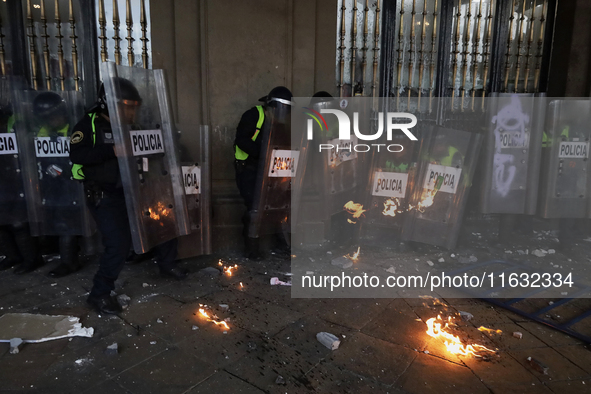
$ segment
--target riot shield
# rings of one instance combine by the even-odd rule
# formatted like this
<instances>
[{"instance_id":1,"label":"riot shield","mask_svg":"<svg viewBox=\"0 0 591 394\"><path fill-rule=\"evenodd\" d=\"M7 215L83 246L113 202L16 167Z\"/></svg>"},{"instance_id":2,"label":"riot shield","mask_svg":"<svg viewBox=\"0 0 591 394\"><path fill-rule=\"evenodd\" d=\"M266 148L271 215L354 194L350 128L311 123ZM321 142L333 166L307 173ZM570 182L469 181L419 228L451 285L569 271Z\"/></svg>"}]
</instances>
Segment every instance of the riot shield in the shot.
<instances>
[{"instance_id":1,"label":"riot shield","mask_svg":"<svg viewBox=\"0 0 591 394\"><path fill-rule=\"evenodd\" d=\"M58 92L21 90L16 92L16 129L25 175L25 189L31 233L35 236L44 235L77 235L90 236L94 231L94 222L86 206L83 185L72 179L71 168L72 164L69 159L70 139L73 127L83 115L83 101L80 93L73 91Z\"/></svg>"},{"instance_id":2,"label":"riot shield","mask_svg":"<svg viewBox=\"0 0 591 394\"><path fill-rule=\"evenodd\" d=\"M291 221L290 222L292 179L303 169L299 168L300 149L297 147L291 148L291 114L290 107L285 104L281 104L273 109L268 121L265 122L262 130L263 136L261 152L258 167L253 207L250 213L249 237L254 238L273 233L286 233L290 231Z\"/></svg>"},{"instance_id":3,"label":"riot shield","mask_svg":"<svg viewBox=\"0 0 591 394\"><path fill-rule=\"evenodd\" d=\"M16 224L26 222L27 220L27 213L23 179L24 172L21 167L19 146L15 129L15 118L13 101L10 83L8 79L4 78L0 78L0 225Z\"/></svg>"},{"instance_id":4,"label":"riot shield","mask_svg":"<svg viewBox=\"0 0 591 394\"><path fill-rule=\"evenodd\" d=\"M545 218L582 218L586 216L589 191L589 173L591 169L589 165L589 140L591 133L589 126L591 122L591 102L587 100L570 100L566 99L551 101L548 106L543 147L543 162L541 180L541 189L539 205L539 214Z\"/></svg>"},{"instance_id":5,"label":"riot shield","mask_svg":"<svg viewBox=\"0 0 591 394\"><path fill-rule=\"evenodd\" d=\"M163 70L151 70L118 66L110 62L104 62L102 71L109 113L126 201L135 253L143 253L155 246L173 238L190 233L190 226L180 164L175 140L170 105ZM139 100L135 97L129 98L130 82L139 94Z\"/></svg>"},{"instance_id":6,"label":"riot shield","mask_svg":"<svg viewBox=\"0 0 591 394\"><path fill-rule=\"evenodd\" d=\"M409 210L403 227L402 234L402 239L446 247L450 249L455 247L459 234L463 214L471 184L474 171L481 144L481 138L479 134L433 126L423 134L423 139L419 153L416 184L409 202Z\"/></svg>"},{"instance_id":7,"label":"riot shield","mask_svg":"<svg viewBox=\"0 0 591 394\"><path fill-rule=\"evenodd\" d=\"M545 111L545 99L531 94L494 94L488 102L487 129L483 151L483 174L480 193L480 208L483 213L521 214L535 214L538 194L539 172L541 157L541 150Z\"/></svg>"}]
</instances>

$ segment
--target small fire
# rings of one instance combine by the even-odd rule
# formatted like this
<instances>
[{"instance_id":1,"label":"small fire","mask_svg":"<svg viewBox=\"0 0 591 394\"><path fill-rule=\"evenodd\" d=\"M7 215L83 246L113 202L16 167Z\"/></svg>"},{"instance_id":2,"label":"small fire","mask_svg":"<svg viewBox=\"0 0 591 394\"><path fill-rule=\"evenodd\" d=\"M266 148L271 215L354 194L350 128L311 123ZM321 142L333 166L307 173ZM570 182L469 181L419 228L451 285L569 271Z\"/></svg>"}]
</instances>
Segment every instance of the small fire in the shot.
<instances>
[{"instance_id":1,"label":"small fire","mask_svg":"<svg viewBox=\"0 0 591 394\"><path fill-rule=\"evenodd\" d=\"M161 215L162 216L167 216L170 214L171 210L166 207L162 202L158 202L154 210L152 208L148 208L149 216L151 219L156 220L160 220ZM163 226L163 223L160 223L161 226Z\"/></svg>"},{"instance_id":2,"label":"small fire","mask_svg":"<svg viewBox=\"0 0 591 394\"><path fill-rule=\"evenodd\" d=\"M421 202L420 200L416 208L419 212L424 213L425 209L433 205L435 196L437 194L437 190L425 190L422 195Z\"/></svg>"},{"instance_id":3,"label":"small fire","mask_svg":"<svg viewBox=\"0 0 591 394\"><path fill-rule=\"evenodd\" d=\"M148 210L150 214L150 218L154 220L159 220L160 218L160 216L154 211L152 211L152 208L149 208Z\"/></svg>"},{"instance_id":4,"label":"small fire","mask_svg":"<svg viewBox=\"0 0 591 394\"><path fill-rule=\"evenodd\" d=\"M222 261L221 258L218 262L218 265L222 267L221 270L229 276L231 276L233 272L234 269L235 271L238 267L238 265L236 264L232 266L225 266Z\"/></svg>"},{"instance_id":5,"label":"small fire","mask_svg":"<svg viewBox=\"0 0 591 394\"><path fill-rule=\"evenodd\" d=\"M483 326L482 326L478 328L479 331L488 333L497 334L502 334L502 330L498 329L499 330L491 329L487 328Z\"/></svg>"},{"instance_id":6,"label":"small fire","mask_svg":"<svg viewBox=\"0 0 591 394\"><path fill-rule=\"evenodd\" d=\"M426 323L428 327L426 333L432 337L442 339L448 351L453 354L468 356L468 355L479 356L484 352L496 353L495 351L481 345L476 344L472 345L463 345L458 336L454 335L447 331L449 328L449 322L451 322L451 316L443 327L441 316L436 317L438 318L430 318Z\"/></svg>"},{"instance_id":7,"label":"small fire","mask_svg":"<svg viewBox=\"0 0 591 394\"><path fill-rule=\"evenodd\" d=\"M203 308L200 308L199 311L201 314L203 316L209 320L207 321L210 321L217 325L219 325L228 330L230 329L226 321L220 320L222 321L218 320L212 319Z\"/></svg>"},{"instance_id":8,"label":"small fire","mask_svg":"<svg viewBox=\"0 0 591 394\"><path fill-rule=\"evenodd\" d=\"M360 247L358 247L357 252L352 255L347 255L346 257L352 261L357 263L358 259L360 252Z\"/></svg>"},{"instance_id":9,"label":"small fire","mask_svg":"<svg viewBox=\"0 0 591 394\"><path fill-rule=\"evenodd\" d=\"M347 211L350 215L351 214L353 219L359 219L363 214L363 213L367 211L363 209L363 205L358 203L354 203L353 201L349 201L344 205L343 209ZM352 224L356 224L356 220L348 219L348 222Z\"/></svg>"},{"instance_id":10,"label":"small fire","mask_svg":"<svg viewBox=\"0 0 591 394\"><path fill-rule=\"evenodd\" d=\"M400 209L400 201L397 197L393 199L389 199L384 202L384 209L382 213L384 215L393 217L397 215L395 214L401 213L404 211Z\"/></svg>"}]
</instances>

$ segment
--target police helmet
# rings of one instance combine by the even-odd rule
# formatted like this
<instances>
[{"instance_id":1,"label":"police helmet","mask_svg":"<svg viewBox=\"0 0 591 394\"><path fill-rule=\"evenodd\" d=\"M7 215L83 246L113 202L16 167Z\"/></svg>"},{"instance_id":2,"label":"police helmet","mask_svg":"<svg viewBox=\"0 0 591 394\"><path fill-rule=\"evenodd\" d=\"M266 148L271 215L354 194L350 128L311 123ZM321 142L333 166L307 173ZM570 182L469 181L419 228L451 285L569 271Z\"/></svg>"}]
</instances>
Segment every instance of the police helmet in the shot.
<instances>
[{"instance_id":1,"label":"police helmet","mask_svg":"<svg viewBox=\"0 0 591 394\"><path fill-rule=\"evenodd\" d=\"M269 107L276 107L281 104L292 106L294 104L291 100L293 96L290 90L283 86L278 86L273 88L268 95L260 98L259 101L263 102Z\"/></svg>"},{"instance_id":2,"label":"police helmet","mask_svg":"<svg viewBox=\"0 0 591 394\"><path fill-rule=\"evenodd\" d=\"M113 80L114 84L119 86L119 91L121 95L121 100L123 104L130 105L140 105L142 101L141 97L137 89L132 82L124 78L118 77L114 77ZM98 94L98 101L97 106L103 113L108 114L108 108L104 83L101 83Z\"/></svg>"},{"instance_id":3,"label":"police helmet","mask_svg":"<svg viewBox=\"0 0 591 394\"><path fill-rule=\"evenodd\" d=\"M332 95L325 91L319 91L313 95L310 101L310 106L317 110L324 108L331 108L335 101Z\"/></svg>"},{"instance_id":4,"label":"police helmet","mask_svg":"<svg viewBox=\"0 0 591 394\"><path fill-rule=\"evenodd\" d=\"M46 122L61 116L63 117L67 117L67 106L65 100L58 94L54 92L49 91L38 94L33 101L33 112L41 121Z\"/></svg>"}]
</instances>

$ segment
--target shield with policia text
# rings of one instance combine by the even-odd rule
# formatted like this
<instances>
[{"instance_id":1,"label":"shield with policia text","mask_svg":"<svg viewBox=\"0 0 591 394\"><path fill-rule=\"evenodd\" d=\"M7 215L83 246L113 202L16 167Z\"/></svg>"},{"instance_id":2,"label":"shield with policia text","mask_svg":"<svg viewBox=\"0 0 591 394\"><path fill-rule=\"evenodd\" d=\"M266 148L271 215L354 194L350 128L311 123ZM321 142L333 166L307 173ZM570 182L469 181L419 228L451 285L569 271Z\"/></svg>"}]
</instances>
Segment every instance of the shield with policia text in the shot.
<instances>
[{"instance_id":1,"label":"shield with policia text","mask_svg":"<svg viewBox=\"0 0 591 394\"><path fill-rule=\"evenodd\" d=\"M533 94L493 94L492 98L488 99L486 103L488 108L486 134L483 151L483 174L480 193L480 205L482 213L521 214L535 215L538 196L539 171L541 159L544 122L546 105L544 97L538 97Z\"/></svg>"},{"instance_id":2,"label":"shield with policia text","mask_svg":"<svg viewBox=\"0 0 591 394\"><path fill-rule=\"evenodd\" d=\"M27 202L29 221L32 235L78 235L89 236L93 234L95 229L94 222L85 204L85 195L83 185L72 178L71 163L69 158L71 130L83 115L83 101L80 93L75 91L47 91L17 90L15 94L16 114L16 128L25 176L25 194Z\"/></svg>"},{"instance_id":3,"label":"shield with policia text","mask_svg":"<svg viewBox=\"0 0 591 394\"><path fill-rule=\"evenodd\" d=\"M254 238L269 234L290 232L291 220L290 222L292 182L300 169L300 148L291 146L291 104L278 102L271 110L269 121L265 122L262 131L262 137L261 154L259 159L253 207L250 213L249 237Z\"/></svg>"},{"instance_id":4,"label":"shield with policia text","mask_svg":"<svg viewBox=\"0 0 591 394\"><path fill-rule=\"evenodd\" d=\"M586 217L589 192L589 174L591 170L589 159L589 141L591 134L591 100L573 100L565 99L550 101L547 111L545 129L542 144L543 155L538 213L545 218L581 218Z\"/></svg>"},{"instance_id":5,"label":"shield with policia text","mask_svg":"<svg viewBox=\"0 0 591 394\"><path fill-rule=\"evenodd\" d=\"M163 70L151 70L118 66L110 62L104 62L102 71L110 118L126 201L135 253L143 253L157 245L181 235L189 235L190 229L183 179L173 129L172 115Z\"/></svg>"},{"instance_id":6,"label":"shield with policia text","mask_svg":"<svg viewBox=\"0 0 591 394\"><path fill-rule=\"evenodd\" d=\"M472 182L472 178L480 148L481 138L480 134L433 126L429 126L430 130L422 134L423 141L419 154L416 178L416 183L409 202L408 213L403 228L402 239L441 246L451 249L456 245L462 221L463 214Z\"/></svg>"},{"instance_id":7,"label":"shield with policia text","mask_svg":"<svg viewBox=\"0 0 591 394\"><path fill-rule=\"evenodd\" d=\"M15 115L10 81L6 78L0 78L0 225L19 224L27 221L27 213L23 179L24 172L21 166L19 146L17 139L15 124Z\"/></svg>"}]
</instances>

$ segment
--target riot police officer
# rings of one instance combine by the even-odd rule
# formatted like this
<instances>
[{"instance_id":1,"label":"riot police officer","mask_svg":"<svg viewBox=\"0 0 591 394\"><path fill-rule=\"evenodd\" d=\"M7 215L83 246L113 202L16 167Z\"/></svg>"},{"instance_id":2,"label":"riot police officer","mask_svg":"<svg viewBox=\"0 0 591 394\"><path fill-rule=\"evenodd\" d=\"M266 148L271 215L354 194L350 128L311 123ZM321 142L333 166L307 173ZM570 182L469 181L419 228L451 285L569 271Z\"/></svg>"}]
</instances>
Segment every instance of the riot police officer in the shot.
<instances>
[{"instance_id":1,"label":"riot police officer","mask_svg":"<svg viewBox=\"0 0 591 394\"><path fill-rule=\"evenodd\" d=\"M121 307L116 300L109 295L114 288L114 283L125 264L132 243L130 227L124 194L109 116L104 86L100 87L97 105L87 113L75 127L71 139L70 159L74 164L72 171L75 179L83 180L87 196L87 204L102 235L104 252L100 260L99 269L93 280L93 287L87 300L97 311L107 313L116 313L121 311ZM186 278L187 271L175 265L178 240L175 238L154 248L161 275L179 280ZM123 115L129 123L133 123L136 111L143 101L137 89L129 80L117 77L115 82L119 85L122 98L119 103Z\"/></svg>"},{"instance_id":2,"label":"riot police officer","mask_svg":"<svg viewBox=\"0 0 591 394\"><path fill-rule=\"evenodd\" d=\"M19 163L17 155L5 155L0 155L0 255L5 256L0 262L0 271L9 269L16 266L14 273L21 274L31 272L44 264L39 245L38 238L31 236L27 218L26 205L24 199L18 199L18 191L22 192L23 188ZM14 116L11 104L3 101L0 105L0 133L14 133Z\"/></svg>"},{"instance_id":3,"label":"riot police officer","mask_svg":"<svg viewBox=\"0 0 591 394\"><path fill-rule=\"evenodd\" d=\"M68 228L68 216L73 213L69 212L69 207L62 207L62 195L72 188L68 171L56 171L55 168L61 168L65 163L63 158L47 157L49 158L37 158L39 171L43 172L45 176L40 176L40 181L47 207L52 207L46 211L48 215L43 219L53 221L53 227L58 231L59 239L60 264L48 273L48 276L57 278L66 276L77 271L81 268L79 261L79 237L75 235L64 235ZM66 102L60 95L54 92L49 91L40 93L33 101L33 111L39 123L40 127L36 134L37 137L67 137L70 131L70 127Z\"/></svg>"},{"instance_id":4,"label":"riot police officer","mask_svg":"<svg viewBox=\"0 0 591 394\"><path fill-rule=\"evenodd\" d=\"M269 117L270 112L280 103L291 105L292 94L289 89L283 86L279 86L272 89L268 95L258 99L265 105L259 105L250 109L243 114L238 125L234 144L235 152L235 158L234 162L237 185L247 210L242 218L243 226L243 236L245 241L246 257L253 259L261 258L257 239L248 237L248 230L250 222L250 212L253 208L255 190L262 142L263 138L259 135Z\"/></svg>"}]
</instances>

